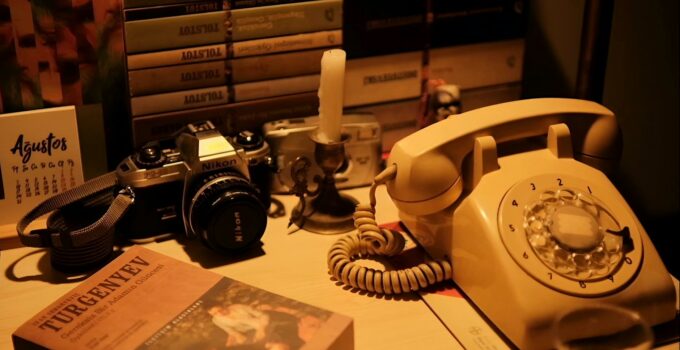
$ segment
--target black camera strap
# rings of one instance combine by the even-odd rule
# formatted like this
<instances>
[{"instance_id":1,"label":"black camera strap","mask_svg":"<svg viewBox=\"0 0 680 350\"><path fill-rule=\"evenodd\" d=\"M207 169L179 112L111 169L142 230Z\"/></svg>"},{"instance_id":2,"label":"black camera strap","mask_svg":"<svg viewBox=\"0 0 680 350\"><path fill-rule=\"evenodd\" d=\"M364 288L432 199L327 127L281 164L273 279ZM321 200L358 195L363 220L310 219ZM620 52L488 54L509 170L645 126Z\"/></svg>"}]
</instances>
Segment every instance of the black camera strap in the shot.
<instances>
[{"instance_id":1,"label":"black camera strap","mask_svg":"<svg viewBox=\"0 0 680 350\"><path fill-rule=\"evenodd\" d=\"M67 268L77 268L91 264L108 256L112 250L114 227L134 202L134 194L129 187L123 188L114 197L114 188L118 186L118 181L115 172L111 172L49 198L39 204L25 215L17 224L17 232L22 244L33 247L47 247L52 248L52 263ZM71 216L85 216L89 206L105 206L105 211L101 216L85 225L73 225L74 220L68 218L62 213L63 209L78 203L84 203L79 207L73 210ZM52 213L47 220L47 227L42 229L36 229L26 233L26 229L31 222L48 213Z\"/></svg>"}]
</instances>

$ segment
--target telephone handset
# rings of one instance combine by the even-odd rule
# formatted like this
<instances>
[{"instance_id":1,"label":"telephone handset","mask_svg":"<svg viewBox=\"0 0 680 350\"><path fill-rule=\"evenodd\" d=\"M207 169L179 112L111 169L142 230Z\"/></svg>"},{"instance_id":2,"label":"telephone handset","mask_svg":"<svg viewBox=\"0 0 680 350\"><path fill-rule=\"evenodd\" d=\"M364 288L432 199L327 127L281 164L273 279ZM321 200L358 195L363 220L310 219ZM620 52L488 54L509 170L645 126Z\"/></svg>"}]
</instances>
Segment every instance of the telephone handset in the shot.
<instances>
[{"instance_id":1,"label":"telephone handset","mask_svg":"<svg viewBox=\"0 0 680 350\"><path fill-rule=\"evenodd\" d=\"M565 123L571 131L574 145L574 155L576 159L599 168L610 168L618 161L621 150L620 133L613 113L597 103L582 100L545 98L541 99L523 100L481 108L449 118L411 135L397 142L392 149L388 164L395 164L398 169L395 179L387 183L388 191L399 209L415 215L433 213L450 206L461 194L463 187L460 171L464 157L473 150L475 139L482 136L492 136L497 143L527 138L532 136L545 135L550 125Z\"/></svg>"},{"instance_id":2,"label":"telephone handset","mask_svg":"<svg viewBox=\"0 0 680 350\"><path fill-rule=\"evenodd\" d=\"M558 315L576 308L602 303L619 305L635 310L652 326L674 319L676 293L668 272L634 213L604 173L615 167L621 151L619 131L613 112L596 103L577 99L543 98L510 102L478 109L448 118L410 135L396 143L387 162L388 169L377 177L371 192L371 205L360 209L359 235L343 237L329 252L329 266L334 275L344 282L356 287L380 285L404 291L413 290L450 276L487 317L519 348L551 348L551 324ZM400 218L418 242L435 260L411 269L381 273L360 268L352 260L352 254L395 254L398 244L388 232L377 230L371 213L375 204L375 186L384 183L399 212ZM511 141L516 142L542 135L547 135L547 147L499 154L497 145ZM588 335L604 334L605 328L590 327Z\"/></svg>"}]
</instances>

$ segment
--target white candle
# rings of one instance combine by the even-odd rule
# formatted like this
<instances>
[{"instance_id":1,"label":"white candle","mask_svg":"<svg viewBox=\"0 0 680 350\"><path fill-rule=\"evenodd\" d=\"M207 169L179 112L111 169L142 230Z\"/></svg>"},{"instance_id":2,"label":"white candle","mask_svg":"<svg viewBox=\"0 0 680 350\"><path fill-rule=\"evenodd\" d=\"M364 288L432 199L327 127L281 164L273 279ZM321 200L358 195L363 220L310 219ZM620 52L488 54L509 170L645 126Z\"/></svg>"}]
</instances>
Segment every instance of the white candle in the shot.
<instances>
[{"instance_id":1,"label":"white candle","mask_svg":"<svg viewBox=\"0 0 680 350\"><path fill-rule=\"evenodd\" d=\"M343 112L344 73L345 69L346 53L340 49L333 49L324 52L321 62L321 71L320 86L318 91L319 101L319 113L320 121L317 136L320 141L325 143L332 142L336 142L341 140L341 119Z\"/></svg>"}]
</instances>

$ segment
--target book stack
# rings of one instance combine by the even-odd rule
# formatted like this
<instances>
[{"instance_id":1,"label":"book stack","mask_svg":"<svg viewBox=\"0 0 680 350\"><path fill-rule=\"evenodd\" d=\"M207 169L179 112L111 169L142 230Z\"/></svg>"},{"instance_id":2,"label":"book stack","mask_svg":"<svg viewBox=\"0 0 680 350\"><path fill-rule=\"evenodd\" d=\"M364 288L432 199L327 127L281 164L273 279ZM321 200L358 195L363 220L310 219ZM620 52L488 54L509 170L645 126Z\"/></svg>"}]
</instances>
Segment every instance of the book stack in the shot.
<instances>
[{"instance_id":1,"label":"book stack","mask_svg":"<svg viewBox=\"0 0 680 350\"><path fill-rule=\"evenodd\" d=\"M324 51L340 45L342 41L342 0L319 0L313 1L291 0L124 0L124 21L128 88L132 121L133 143L137 146L149 141L168 137L188 122L209 118L222 131L227 133L259 126L266 121L317 114L320 62Z\"/></svg>"},{"instance_id":2,"label":"book stack","mask_svg":"<svg viewBox=\"0 0 680 350\"><path fill-rule=\"evenodd\" d=\"M348 56L345 94L345 106L350 113L371 112L382 125L384 150L389 150L395 141L418 129L418 120L424 112L428 81L457 85L461 90L462 111L520 98L524 42L524 16L522 12L522 1L508 0L470 1L430 0L344 0L343 46Z\"/></svg>"}]
</instances>

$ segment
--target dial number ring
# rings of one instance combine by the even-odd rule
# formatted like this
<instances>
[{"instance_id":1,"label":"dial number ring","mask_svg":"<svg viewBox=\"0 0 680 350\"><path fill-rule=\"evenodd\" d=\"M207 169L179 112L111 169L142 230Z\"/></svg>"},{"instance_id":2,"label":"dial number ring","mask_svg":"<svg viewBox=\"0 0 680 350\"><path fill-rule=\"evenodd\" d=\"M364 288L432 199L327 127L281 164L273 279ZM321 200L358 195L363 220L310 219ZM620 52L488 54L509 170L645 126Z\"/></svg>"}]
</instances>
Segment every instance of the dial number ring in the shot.
<instances>
[{"instance_id":1,"label":"dial number ring","mask_svg":"<svg viewBox=\"0 0 680 350\"><path fill-rule=\"evenodd\" d=\"M582 296L597 296L607 294L624 286L634 275L640 265L642 254L640 234L634 228L634 218L619 208L610 209L595 196L594 186L579 178L562 175L543 175L527 179L516 184L506 193L499 208L499 231L504 245L517 264L531 276L549 287L570 294Z\"/></svg>"}]
</instances>

